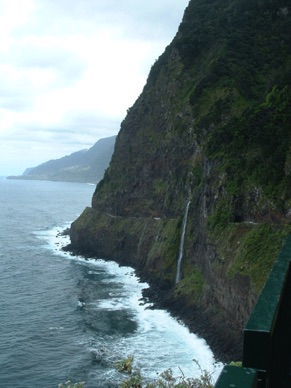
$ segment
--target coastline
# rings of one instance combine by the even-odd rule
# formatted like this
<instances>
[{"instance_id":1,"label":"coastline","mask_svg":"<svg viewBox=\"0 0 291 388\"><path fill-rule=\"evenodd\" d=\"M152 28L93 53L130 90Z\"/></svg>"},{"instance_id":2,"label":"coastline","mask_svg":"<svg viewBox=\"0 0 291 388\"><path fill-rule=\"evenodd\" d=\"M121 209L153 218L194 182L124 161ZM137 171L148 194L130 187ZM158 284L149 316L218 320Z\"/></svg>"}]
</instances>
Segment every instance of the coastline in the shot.
<instances>
[{"instance_id":1,"label":"coastline","mask_svg":"<svg viewBox=\"0 0 291 388\"><path fill-rule=\"evenodd\" d=\"M237 337L237 333L232 333L231 328L227 327L217 320L214 321L210 311L206 311L194 305L186 306L183 304L183 300L174 299L171 295L171 289L162 287L151 279L150 276L137 266L134 266L132 262L128 263L112 258L101 257L104 261L109 260L114 261L121 266L128 266L132 267L139 278L141 282L145 282L149 284L149 288L143 290L142 294L152 305L151 309L162 309L167 311L176 319L187 327L190 332L205 340L207 344L213 353L216 362L228 363L232 361L240 361L242 357L242 332L241 337ZM90 259L97 260L96 253L89 250L84 251L70 243L61 249L73 255L79 255L89 260ZM63 233L69 235L71 230L67 229Z\"/></svg>"},{"instance_id":2,"label":"coastline","mask_svg":"<svg viewBox=\"0 0 291 388\"><path fill-rule=\"evenodd\" d=\"M236 335L236 333L232 335L227 327L222 325L220 321L214 321L210 313L196 306L183 306L183 300L173 300L166 291L162 291L149 283L151 288L144 290L143 295L148 298L153 304L153 308L160 308L166 310L175 318L186 326L190 332L205 340L213 353L216 361L218 362L227 363L234 361L241 361L242 357L242 348L243 334L239 339Z\"/></svg>"}]
</instances>

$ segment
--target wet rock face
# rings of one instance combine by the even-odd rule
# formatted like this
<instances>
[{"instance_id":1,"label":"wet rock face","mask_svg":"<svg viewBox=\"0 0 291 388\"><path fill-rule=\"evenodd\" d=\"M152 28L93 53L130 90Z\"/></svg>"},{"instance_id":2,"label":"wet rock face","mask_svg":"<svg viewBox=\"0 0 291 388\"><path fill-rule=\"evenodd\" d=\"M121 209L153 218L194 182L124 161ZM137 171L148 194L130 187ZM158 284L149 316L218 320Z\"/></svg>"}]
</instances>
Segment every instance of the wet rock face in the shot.
<instances>
[{"instance_id":1,"label":"wet rock face","mask_svg":"<svg viewBox=\"0 0 291 388\"><path fill-rule=\"evenodd\" d=\"M153 66L143 91L122 122L110 164L92 199L92 208L87 208L71 227L71 249L86 255L110 259L136 268L140 276L152 285L154 297L207 339L225 355L239 354L243 328L285 236L290 230L291 178L288 167L290 163L290 111L291 97L290 76L287 70L291 48L287 40L275 47L269 43L287 34L290 14L278 15L276 1L256 3L236 1L197 2L193 0L189 4L176 37ZM187 202L191 201L186 229L180 283L175 282L182 224ZM274 76L281 68L280 76Z\"/></svg>"}]
</instances>

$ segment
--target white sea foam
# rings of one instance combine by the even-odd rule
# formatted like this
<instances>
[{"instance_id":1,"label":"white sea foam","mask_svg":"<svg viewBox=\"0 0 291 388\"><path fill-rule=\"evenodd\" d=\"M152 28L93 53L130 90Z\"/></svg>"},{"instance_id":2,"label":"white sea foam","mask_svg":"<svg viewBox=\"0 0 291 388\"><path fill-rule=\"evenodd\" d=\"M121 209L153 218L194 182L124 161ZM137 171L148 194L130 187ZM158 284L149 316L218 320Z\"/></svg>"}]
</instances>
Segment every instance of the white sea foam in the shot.
<instances>
[{"instance_id":1,"label":"white sea foam","mask_svg":"<svg viewBox=\"0 0 291 388\"><path fill-rule=\"evenodd\" d=\"M100 308L111 309L128 309L133 312L138 323L138 328L134 336L126 339L126 343L121 343L120 348L126 348L128 352L134 354L136 361L144 367L147 362L148 372L153 378L158 370L160 372L172 365L178 365L173 370L177 375L180 366L186 376L192 376L200 373L197 365L191 360L196 359L199 363L201 368L213 372L213 376L217 378L223 364L215 364L215 360L213 354L204 339L199 338L194 334L189 332L188 328L176 320L167 311L156 309L151 309L152 304L148 303L141 303L142 293L142 289L148 287L148 283L140 283L138 277L134 276L134 271L124 267L120 267L115 263L110 263L107 270L112 274L114 273L117 279L123 281L125 291L123 296L102 301L99 305ZM106 266L107 262L101 263Z\"/></svg>"},{"instance_id":2,"label":"white sea foam","mask_svg":"<svg viewBox=\"0 0 291 388\"><path fill-rule=\"evenodd\" d=\"M80 256L74 256L60 249L69 243L69 236L61 234L62 229L57 227L51 230L35 232L37 236L45 241L48 248L53 250L57 255L76 262L81 265L88 267L88 274L92 275L106 273L106 278L99 281L108 287L112 282L112 288L108 293L108 297L87 304L79 300L78 307L94 310L107 310L111 311L128 310L134 318L137 324L137 328L133 335L121 338L106 353L107 358L116 358L116 354L120 354L120 349L123 349L123 357L133 354L137 365L141 367L149 377L156 377L156 373L176 365L173 369L175 375L181 374L179 367L187 377L199 376L200 372L198 366L192 360L197 360L201 368L213 373L214 381L218 376L222 367L222 363L216 363L212 351L204 340L189 332L188 328L172 317L168 312L158 309L151 309L152 304L142 300L142 290L149 287L147 283L142 283L132 268L119 265L115 262L98 259L87 260ZM99 354L99 348L90 345L89 350L104 358L104 354Z\"/></svg>"},{"instance_id":3,"label":"white sea foam","mask_svg":"<svg viewBox=\"0 0 291 388\"><path fill-rule=\"evenodd\" d=\"M64 327L60 326L61 327L50 327L49 330L54 331L64 330Z\"/></svg>"}]
</instances>

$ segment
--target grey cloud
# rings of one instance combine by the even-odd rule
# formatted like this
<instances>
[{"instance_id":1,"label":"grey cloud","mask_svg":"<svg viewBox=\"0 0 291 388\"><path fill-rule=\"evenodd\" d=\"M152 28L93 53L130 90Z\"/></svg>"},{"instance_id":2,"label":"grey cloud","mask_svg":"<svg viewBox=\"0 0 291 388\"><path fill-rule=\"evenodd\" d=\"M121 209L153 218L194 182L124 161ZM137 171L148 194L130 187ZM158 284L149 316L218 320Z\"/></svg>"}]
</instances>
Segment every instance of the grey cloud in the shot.
<instances>
[{"instance_id":1,"label":"grey cloud","mask_svg":"<svg viewBox=\"0 0 291 388\"><path fill-rule=\"evenodd\" d=\"M32 126L23 126L20 131L18 131L16 135L12 133L5 136L5 143L13 143L17 140L18 143L28 144L32 143L36 145L39 144L40 147L46 147L61 148L65 146L70 146L68 147L76 146L76 148L86 148L94 144L96 136L89 137L86 135L84 136L81 132L77 132L71 131L67 128L60 125L57 127L53 127L41 128L36 126L30 125ZM51 158L48 155L47 158Z\"/></svg>"},{"instance_id":2,"label":"grey cloud","mask_svg":"<svg viewBox=\"0 0 291 388\"><path fill-rule=\"evenodd\" d=\"M7 123L15 117L15 123L7 126L0 136L16 148L19 147L18 164L22 165L23 141L27 149L32 150L29 154L35 165L40 163L35 161L40 157L47 161L55 155L65 149L69 152L90 147L100 138L117 134L121 123L107 115L88 111L90 104L84 111L76 109L77 102L73 99L73 112L68 113L66 103L64 113L58 112L61 117L57 124L47 124L53 120L45 120L50 113L44 109L42 123L36 124L36 120L40 120L40 112L36 112L32 109L25 115L13 114L31 107L36 107L37 96L43 96L45 92L55 94L58 88L69 85L80 79L87 66L77 54L79 43L76 39L76 53L72 46L61 49L52 42L60 40L60 45L68 38L71 44L73 38L78 36L89 41L91 36L95 37L100 33L100 29L114 35L112 40L129 41L135 40L159 46L169 44L175 33L182 18L183 9L188 5L188 0L33 0L35 7L28 22L13 26L9 43L14 45L0 51L0 107L13 111L7 115ZM37 84L33 80L33 69L48 69L52 69L57 79L52 82L50 77ZM98 47L90 47L93 53L98 53ZM42 72L36 72L36 76L42 81ZM151 66L148 59L141 66ZM5 153L1 152L1 160L5 160ZM1 145L6 147L7 143L1 140ZM81 93L85 93L86 83ZM86 100L89 96L79 97ZM43 38L43 46L39 43ZM46 103L50 103L49 96ZM7 125L4 121L0 125Z\"/></svg>"},{"instance_id":3,"label":"grey cloud","mask_svg":"<svg viewBox=\"0 0 291 388\"><path fill-rule=\"evenodd\" d=\"M35 29L44 34L48 32L51 34L70 34L77 33L79 29L90 31L90 24L92 28L100 26L111 26L120 28L124 36L136 37L136 38L149 40L154 39L162 40L167 39L173 30L173 25L177 27L182 18L181 9L181 3L185 9L188 4L188 0L170 0L125 0L121 1L111 0L84 0L80 1L74 0L61 0L55 1L47 0L43 0L37 3L38 7L36 12L35 25L31 25L27 31Z\"/></svg>"},{"instance_id":4,"label":"grey cloud","mask_svg":"<svg viewBox=\"0 0 291 388\"><path fill-rule=\"evenodd\" d=\"M38 135L39 137L46 136L49 142L65 142L67 143L74 140L76 136L85 138L85 144L89 138L96 139L104 136L105 132L107 137L115 134L119 131L120 122L107 117L94 114L94 112L90 113L77 112L67 116L62 123L56 124L55 126L49 125L49 126L44 123L36 125L34 123L22 125L22 129L25 134L23 140L35 139ZM91 140L94 142L98 140Z\"/></svg>"},{"instance_id":5,"label":"grey cloud","mask_svg":"<svg viewBox=\"0 0 291 388\"><path fill-rule=\"evenodd\" d=\"M31 89L29 83L23 80L16 80L11 78L9 74L1 73L0 76L0 108L15 111L23 111L28 109L32 107L33 103Z\"/></svg>"},{"instance_id":6,"label":"grey cloud","mask_svg":"<svg viewBox=\"0 0 291 388\"><path fill-rule=\"evenodd\" d=\"M96 127L102 128L106 128L110 131L118 131L120 126L120 120L116 120L109 117L92 112L88 113L78 112L71 112L70 114L66 115L65 119L70 124L70 128L74 129L75 131L79 131L85 128L86 132L91 129L92 133L94 133Z\"/></svg>"},{"instance_id":7,"label":"grey cloud","mask_svg":"<svg viewBox=\"0 0 291 388\"><path fill-rule=\"evenodd\" d=\"M3 108L7 110L16 111L18 112L27 110L32 107L32 102L23 96L5 96L1 95L1 90L0 92L0 108L3 109Z\"/></svg>"},{"instance_id":8,"label":"grey cloud","mask_svg":"<svg viewBox=\"0 0 291 388\"><path fill-rule=\"evenodd\" d=\"M67 83L80 79L85 70L87 65L76 53L56 47L41 47L38 45L30 43L25 43L21 42L12 47L10 54L5 56L4 60L8 61L17 68L34 68L45 69L50 68L58 74L60 79L58 81L62 80L62 82Z\"/></svg>"}]
</instances>

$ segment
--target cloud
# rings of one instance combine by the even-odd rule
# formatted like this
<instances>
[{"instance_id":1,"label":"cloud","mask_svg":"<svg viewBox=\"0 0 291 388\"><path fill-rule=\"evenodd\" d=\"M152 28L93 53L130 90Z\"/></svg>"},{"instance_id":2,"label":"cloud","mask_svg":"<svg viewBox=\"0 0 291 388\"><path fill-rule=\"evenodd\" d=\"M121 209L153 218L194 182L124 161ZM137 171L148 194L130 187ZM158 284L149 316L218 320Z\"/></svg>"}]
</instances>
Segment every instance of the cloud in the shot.
<instances>
[{"instance_id":1,"label":"cloud","mask_svg":"<svg viewBox=\"0 0 291 388\"><path fill-rule=\"evenodd\" d=\"M42 70L43 72L48 71L53 72L55 77L55 82L68 83L72 82L81 78L86 68L86 62L75 52L73 50L65 49L65 42L59 42L57 38L53 39L42 39L38 37L32 37L24 39L11 47L11 52L9 56L6 55L6 60L9 59L9 63L15 67L15 69L22 69L24 72L29 70L38 71Z\"/></svg>"},{"instance_id":2,"label":"cloud","mask_svg":"<svg viewBox=\"0 0 291 388\"><path fill-rule=\"evenodd\" d=\"M128 108L132 105L142 90L151 66L175 35L188 0L125 0L121 1L111 0L0 0L0 174L21 173L27 166L39 164L54 157L61 157L64 151L69 153L94 144L98 139L116 134Z\"/></svg>"},{"instance_id":3,"label":"cloud","mask_svg":"<svg viewBox=\"0 0 291 388\"><path fill-rule=\"evenodd\" d=\"M125 0L121 1L111 0L84 0L80 1L64 0L53 1L49 0L42 0L35 11L36 15L34 26L45 35L50 28L50 33L59 35L62 34L73 35L79 31L91 31L96 29L96 25L100 29L109 28L123 39L127 37L131 39L144 39L152 41L154 38L163 41L169 37L169 33L173 33L173 25L177 25L177 13L182 18L182 11L186 6L189 1L165 0L142 0L138 1L134 0ZM48 21L46 24L40 23L44 18Z\"/></svg>"}]
</instances>

